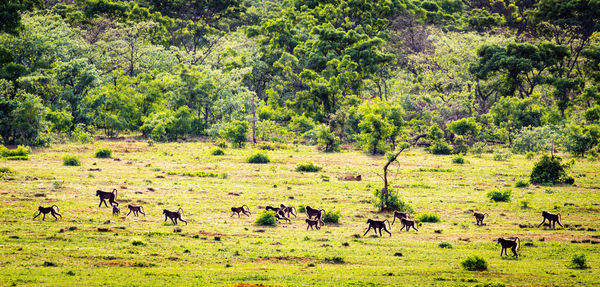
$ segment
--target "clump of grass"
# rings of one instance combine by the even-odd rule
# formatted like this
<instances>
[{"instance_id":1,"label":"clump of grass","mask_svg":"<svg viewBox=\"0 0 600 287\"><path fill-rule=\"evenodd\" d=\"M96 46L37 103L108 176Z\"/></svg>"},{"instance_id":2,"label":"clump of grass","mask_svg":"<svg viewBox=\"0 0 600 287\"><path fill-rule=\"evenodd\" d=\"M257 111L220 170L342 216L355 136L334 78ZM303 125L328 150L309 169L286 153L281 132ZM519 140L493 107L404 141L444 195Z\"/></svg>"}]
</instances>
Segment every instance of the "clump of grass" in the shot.
<instances>
[{"instance_id":1,"label":"clump of grass","mask_svg":"<svg viewBox=\"0 0 600 287\"><path fill-rule=\"evenodd\" d=\"M519 188L523 187L527 187L529 186L529 182L525 180L519 180L515 183L515 187Z\"/></svg>"},{"instance_id":2,"label":"clump of grass","mask_svg":"<svg viewBox=\"0 0 600 287\"><path fill-rule=\"evenodd\" d=\"M81 163L77 157L73 155L66 155L62 157L63 165L66 166L80 166L81 164Z\"/></svg>"},{"instance_id":3,"label":"clump of grass","mask_svg":"<svg viewBox=\"0 0 600 287\"><path fill-rule=\"evenodd\" d=\"M312 163L306 163L304 164L298 164L296 167L296 171L303 172L317 172L321 170L323 168Z\"/></svg>"},{"instance_id":4,"label":"clump of grass","mask_svg":"<svg viewBox=\"0 0 600 287\"><path fill-rule=\"evenodd\" d=\"M465 162L464 157L461 155L459 155L457 156L452 159L452 163L455 164L464 164Z\"/></svg>"},{"instance_id":5,"label":"clump of grass","mask_svg":"<svg viewBox=\"0 0 600 287\"><path fill-rule=\"evenodd\" d=\"M256 218L255 224L261 226L276 226L277 222L274 211L265 211L260 214L260 216Z\"/></svg>"},{"instance_id":6,"label":"clump of grass","mask_svg":"<svg viewBox=\"0 0 600 287\"><path fill-rule=\"evenodd\" d=\"M494 154L493 159L496 161L503 161L509 159L512 155L513 154L509 152L503 153L499 151L496 151Z\"/></svg>"},{"instance_id":7,"label":"clump of grass","mask_svg":"<svg viewBox=\"0 0 600 287\"><path fill-rule=\"evenodd\" d=\"M219 147L220 148L224 149L228 147L227 141L224 139L220 138L218 139L214 142L215 146Z\"/></svg>"},{"instance_id":8,"label":"clump of grass","mask_svg":"<svg viewBox=\"0 0 600 287\"><path fill-rule=\"evenodd\" d=\"M520 203L521 205L521 209L528 209L529 207L529 201L527 200L521 200Z\"/></svg>"},{"instance_id":9,"label":"clump of grass","mask_svg":"<svg viewBox=\"0 0 600 287\"><path fill-rule=\"evenodd\" d=\"M8 167L0 167L0 180L7 180L14 179L14 177L16 174L17 173Z\"/></svg>"},{"instance_id":10,"label":"clump of grass","mask_svg":"<svg viewBox=\"0 0 600 287\"><path fill-rule=\"evenodd\" d=\"M323 217L323 221L326 223L338 223L341 216L341 213L339 209L334 209L336 210L326 211Z\"/></svg>"},{"instance_id":11,"label":"clump of grass","mask_svg":"<svg viewBox=\"0 0 600 287\"><path fill-rule=\"evenodd\" d=\"M344 264L345 262L345 261L342 257L336 256L332 257L328 257L324 258L324 261L328 263L335 264Z\"/></svg>"},{"instance_id":12,"label":"clump of grass","mask_svg":"<svg viewBox=\"0 0 600 287\"><path fill-rule=\"evenodd\" d=\"M111 158L112 156L112 150L109 148L100 148L95 151L95 157L98 158Z\"/></svg>"},{"instance_id":13,"label":"clump of grass","mask_svg":"<svg viewBox=\"0 0 600 287\"><path fill-rule=\"evenodd\" d=\"M297 207L298 212L303 213L307 212L306 211L305 205L302 204L298 205L298 209Z\"/></svg>"},{"instance_id":14,"label":"clump of grass","mask_svg":"<svg viewBox=\"0 0 600 287\"><path fill-rule=\"evenodd\" d=\"M585 269L590 268L588 264L587 265L587 260L585 254L575 254L572 259L571 262L570 267L574 269Z\"/></svg>"},{"instance_id":15,"label":"clump of grass","mask_svg":"<svg viewBox=\"0 0 600 287\"><path fill-rule=\"evenodd\" d=\"M259 146L259 149L264 150L268 150L272 151L275 150L275 147L271 146L273 145L267 144L263 144Z\"/></svg>"},{"instance_id":16,"label":"clump of grass","mask_svg":"<svg viewBox=\"0 0 600 287\"><path fill-rule=\"evenodd\" d=\"M147 244L139 240L134 240L133 242L132 240L132 245L135 246L144 246Z\"/></svg>"},{"instance_id":17,"label":"clump of grass","mask_svg":"<svg viewBox=\"0 0 600 287\"><path fill-rule=\"evenodd\" d=\"M487 197L491 200L495 202L508 202L512 200L510 198L511 194L511 190L500 191L498 190L494 190L487 193Z\"/></svg>"},{"instance_id":18,"label":"clump of grass","mask_svg":"<svg viewBox=\"0 0 600 287\"><path fill-rule=\"evenodd\" d=\"M27 157L30 152L30 148L20 145L15 149L11 150L2 145L0 145L0 157L6 158L11 157Z\"/></svg>"},{"instance_id":19,"label":"clump of grass","mask_svg":"<svg viewBox=\"0 0 600 287\"><path fill-rule=\"evenodd\" d=\"M466 270L471 271L483 271L487 270L488 266L487 263L484 258L481 257L477 255L471 255L461 262L461 266Z\"/></svg>"},{"instance_id":20,"label":"clump of grass","mask_svg":"<svg viewBox=\"0 0 600 287\"><path fill-rule=\"evenodd\" d=\"M443 248L452 249L453 247L451 243L445 242L440 242L438 245L439 248Z\"/></svg>"},{"instance_id":21,"label":"clump of grass","mask_svg":"<svg viewBox=\"0 0 600 287\"><path fill-rule=\"evenodd\" d=\"M266 154L259 152L257 152L248 158L247 161L249 163L262 164L271 162L270 161L270 160Z\"/></svg>"},{"instance_id":22,"label":"clump of grass","mask_svg":"<svg viewBox=\"0 0 600 287\"><path fill-rule=\"evenodd\" d=\"M528 159L533 159L535 157L535 153L531 152L527 152L525 156L527 160Z\"/></svg>"},{"instance_id":23,"label":"clump of grass","mask_svg":"<svg viewBox=\"0 0 600 287\"><path fill-rule=\"evenodd\" d=\"M211 172L201 171L194 172L184 171L167 171L166 173L169 175L177 175L195 177L219 177L219 174Z\"/></svg>"},{"instance_id":24,"label":"clump of grass","mask_svg":"<svg viewBox=\"0 0 600 287\"><path fill-rule=\"evenodd\" d=\"M220 156L225 155L225 154L223 150L219 148L214 148L216 149L212 149L210 153L212 154L210 155L216 156Z\"/></svg>"},{"instance_id":25,"label":"clump of grass","mask_svg":"<svg viewBox=\"0 0 600 287\"><path fill-rule=\"evenodd\" d=\"M438 168L420 168L416 171L423 172L452 172L455 170L450 169Z\"/></svg>"},{"instance_id":26,"label":"clump of grass","mask_svg":"<svg viewBox=\"0 0 600 287\"><path fill-rule=\"evenodd\" d=\"M28 160L28 156L7 156L9 157L5 157L2 159L15 161L18 160Z\"/></svg>"},{"instance_id":27,"label":"clump of grass","mask_svg":"<svg viewBox=\"0 0 600 287\"><path fill-rule=\"evenodd\" d=\"M434 213L421 213L415 217L416 220L420 222L428 222L433 223L440 222L440 219L438 215Z\"/></svg>"}]
</instances>

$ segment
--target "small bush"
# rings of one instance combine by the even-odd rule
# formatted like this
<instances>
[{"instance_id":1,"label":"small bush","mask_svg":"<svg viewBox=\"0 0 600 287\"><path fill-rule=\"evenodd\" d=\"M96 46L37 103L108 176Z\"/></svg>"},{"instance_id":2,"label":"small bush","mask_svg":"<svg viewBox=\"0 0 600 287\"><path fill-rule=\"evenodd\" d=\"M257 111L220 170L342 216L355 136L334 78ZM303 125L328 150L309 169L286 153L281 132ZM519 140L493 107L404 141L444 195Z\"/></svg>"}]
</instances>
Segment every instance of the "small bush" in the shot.
<instances>
[{"instance_id":1,"label":"small bush","mask_svg":"<svg viewBox=\"0 0 600 287\"><path fill-rule=\"evenodd\" d=\"M301 204L300 206L299 204L297 209L299 213L305 213L306 211L305 205Z\"/></svg>"},{"instance_id":2,"label":"small bush","mask_svg":"<svg viewBox=\"0 0 600 287\"><path fill-rule=\"evenodd\" d=\"M256 218L255 224L261 226L276 226L277 222L275 214L273 211L263 211L257 219Z\"/></svg>"},{"instance_id":3,"label":"small bush","mask_svg":"<svg viewBox=\"0 0 600 287\"><path fill-rule=\"evenodd\" d=\"M421 213L415 217L416 220L420 222L428 222L433 223L440 222L440 219L438 215L434 213Z\"/></svg>"},{"instance_id":4,"label":"small bush","mask_svg":"<svg viewBox=\"0 0 600 287\"><path fill-rule=\"evenodd\" d=\"M335 257L327 258L327 256L324 260L325 262L335 264L341 264L345 263L345 262L343 258L338 256L333 256Z\"/></svg>"},{"instance_id":5,"label":"small bush","mask_svg":"<svg viewBox=\"0 0 600 287\"><path fill-rule=\"evenodd\" d=\"M275 150L275 147L273 145L267 144L261 144L258 148L262 150L266 150L271 151Z\"/></svg>"},{"instance_id":6,"label":"small bush","mask_svg":"<svg viewBox=\"0 0 600 287\"><path fill-rule=\"evenodd\" d=\"M30 149L27 147L20 145L15 149L9 150L11 149L8 149L2 145L0 145L0 157L6 157L4 158L11 157L26 157L30 153Z\"/></svg>"},{"instance_id":7,"label":"small bush","mask_svg":"<svg viewBox=\"0 0 600 287\"><path fill-rule=\"evenodd\" d=\"M585 254L575 254L572 259L571 262L570 267L576 269L586 269L590 267L587 264L587 260Z\"/></svg>"},{"instance_id":8,"label":"small bush","mask_svg":"<svg viewBox=\"0 0 600 287\"><path fill-rule=\"evenodd\" d=\"M0 180L7 180L14 179L14 175L16 175L16 172L7 167L0 167Z\"/></svg>"},{"instance_id":9,"label":"small bush","mask_svg":"<svg viewBox=\"0 0 600 287\"><path fill-rule=\"evenodd\" d=\"M248 158L247 161L249 163L253 163L260 164L269 163L270 161L267 155L263 153L258 152Z\"/></svg>"},{"instance_id":10,"label":"small bush","mask_svg":"<svg viewBox=\"0 0 600 287\"><path fill-rule=\"evenodd\" d=\"M474 154L480 155L481 154L487 150L487 144L484 142L478 142L474 144L473 145L471 149L471 153Z\"/></svg>"},{"instance_id":11,"label":"small bush","mask_svg":"<svg viewBox=\"0 0 600 287\"><path fill-rule=\"evenodd\" d=\"M476 255L471 255L461 262L461 266L466 270L471 271L483 271L487 270L487 263L484 258L481 257Z\"/></svg>"},{"instance_id":12,"label":"small bush","mask_svg":"<svg viewBox=\"0 0 600 287\"><path fill-rule=\"evenodd\" d=\"M496 161L503 161L509 159L512 155L513 154L509 152L503 153L499 151L496 151L494 154L493 159Z\"/></svg>"},{"instance_id":13,"label":"small bush","mask_svg":"<svg viewBox=\"0 0 600 287\"><path fill-rule=\"evenodd\" d=\"M528 209L529 207L529 201L527 200L521 200L520 203L521 205L521 209Z\"/></svg>"},{"instance_id":14,"label":"small bush","mask_svg":"<svg viewBox=\"0 0 600 287\"><path fill-rule=\"evenodd\" d=\"M210 153L212 154L210 155L216 156L220 156L225 155L225 154L223 150L219 148L214 148L216 149L212 149Z\"/></svg>"},{"instance_id":15,"label":"small bush","mask_svg":"<svg viewBox=\"0 0 600 287\"><path fill-rule=\"evenodd\" d=\"M445 142L441 141L435 141L428 149L429 152L435 155L448 155L452 153L452 149L450 145Z\"/></svg>"},{"instance_id":16,"label":"small bush","mask_svg":"<svg viewBox=\"0 0 600 287\"><path fill-rule=\"evenodd\" d=\"M446 242L442 242L438 244L439 249L440 248L443 248L452 249L453 247L451 243Z\"/></svg>"},{"instance_id":17,"label":"small bush","mask_svg":"<svg viewBox=\"0 0 600 287\"><path fill-rule=\"evenodd\" d=\"M143 242L138 240L134 240L133 242L132 240L132 245L135 246L144 246L147 244Z\"/></svg>"},{"instance_id":18,"label":"small bush","mask_svg":"<svg viewBox=\"0 0 600 287\"><path fill-rule=\"evenodd\" d=\"M455 164L464 164L465 162L464 158L462 157L464 156L459 155L457 156L452 159L452 163Z\"/></svg>"},{"instance_id":19,"label":"small bush","mask_svg":"<svg viewBox=\"0 0 600 287\"><path fill-rule=\"evenodd\" d=\"M530 176L530 182L533 184L553 184L560 183L573 184L575 180L565 172L571 165L571 163L565 164L561 164L561 157L551 157L547 155L543 155L540 161L536 162Z\"/></svg>"},{"instance_id":20,"label":"small bush","mask_svg":"<svg viewBox=\"0 0 600 287\"><path fill-rule=\"evenodd\" d=\"M220 138L218 139L214 142L214 146L215 145L220 148L224 149L228 147L227 141L224 139Z\"/></svg>"},{"instance_id":21,"label":"small bush","mask_svg":"<svg viewBox=\"0 0 600 287\"><path fill-rule=\"evenodd\" d=\"M387 201L384 197L382 190L378 189L375 190L374 195L373 203L379 211L383 211L387 210L390 211L397 210L402 212L406 212L413 213L414 211L408 204L403 201L399 199L396 191L388 187L388 194Z\"/></svg>"},{"instance_id":22,"label":"small bush","mask_svg":"<svg viewBox=\"0 0 600 287\"><path fill-rule=\"evenodd\" d=\"M305 164L298 164L296 168L296 171L303 172L317 172L321 170L323 168L312 163L307 163Z\"/></svg>"},{"instance_id":23,"label":"small bush","mask_svg":"<svg viewBox=\"0 0 600 287\"><path fill-rule=\"evenodd\" d=\"M525 180L519 180L515 183L515 187L519 188L523 187L527 187L529 186L529 182Z\"/></svg>"},{"instance_id":24,"label":"small bush","mask_svg":"<svg viewBox=\"0 0 600 287\"><path fill-rule=\"evenodd\" d=\"M85 124L81 123L80 123L75 126L75 130L71 133L71 138L72 140L83 144L88 143L90 143L94 141L94 139L92 135L88 130Z\"/></svg>"},{"instance_id":25,"label":"small bush","mask_svg":"<svg viewBox=\"0 0 600 287\"><path fill-rule=\"evenodd\" d=\"M511 190L508 190L502 191L495 190L487 193L487 197L491 200L495 202L510 202Z\"/></svg>"},{"instance_id":26,"label":"small bush","mask_svg":"<svg viewBox=\"0 0 600 287\"><path fill-rule=\"evenodd\" d=\"M220 135L229 140L232 144L232 146L240 147L240 148L244 146L244 144L247 140L248 135L248 122L244 121L237 120L233 120L226 125L219 133Z\"/></svg>"},{"instance_id":27,"label":"small bush","mask_svg":"<svg viewBox=\"0 0 600 287\"><path fill-rule=\"evenodd\" d=\"M528 159L533 159L535 157L535 153L533 152L527 152L525 156L527 160Z\"/></svg>"},{"instance_id":28,"label":"small bush","mask_svg":"<svg viewBox=\"0 0 600 287\"><path fill-rule=\"evenodd\" d=\"M336 210L326 211L324 215L323 220L326 223L338 223L341 216L341 213L339 209L334 209Z\"/></svg>"},{"instance_id":29,"label":"small bush","mask_svg":"<svg viewBox=\"0 0 600 287\"><path fill-rule=\"evenodd\" d=\"M80 166L81 164L81 163L78 158L72 155L66 155L62 157L63 165L68 166Z\"/></svg>"},{"instance_id":30,"label":"small bush","mask_svg":"<svg viewBox=\"0 0 600 287\"><path fill-rule=\"evenodd\" d=\"M9 160L13 160L11 161L20 160L28 160L28 156L9 156L2 159Z\"/></svg>"},{"instance_id":31,"label":"small bush","mask_svg":"<svg viewBox=\"0 0 600 287\"><path fill-rule=\"evenodd\" d=\"M211 172L201 171L194 172L184 171L167 171L166 173L169 175L177 175L195 177L219 177L219 174Z\"/></svg>"},{"instance_id":32,"label":"small bush","mask_svg":"<svg viewBox=\"0 0 600 287\"><path fill-rule=\"evenodd\" d=\"M100 148L95 151L95 157L98 158L111 158L112 154L112 150L109 148Z\"/></svg>"}]
</instances>

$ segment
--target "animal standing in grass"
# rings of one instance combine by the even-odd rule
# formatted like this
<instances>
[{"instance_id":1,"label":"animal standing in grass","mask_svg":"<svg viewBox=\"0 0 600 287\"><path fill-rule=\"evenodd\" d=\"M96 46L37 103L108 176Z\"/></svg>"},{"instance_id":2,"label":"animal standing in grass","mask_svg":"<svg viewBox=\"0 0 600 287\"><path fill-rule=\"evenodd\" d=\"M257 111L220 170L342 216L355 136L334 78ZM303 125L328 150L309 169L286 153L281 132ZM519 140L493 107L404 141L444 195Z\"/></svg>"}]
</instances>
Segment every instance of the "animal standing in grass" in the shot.
<instances>
[{"instance_id":1,"label":"animal standing in grass","mask_svg":"<svg viewBox=\"0 0 600 287\"><path fill-rule=\"evenodd\" d=\"M165 209L163 211L164 216L165 214L165 219L164 221L166 222L168 217L173 223L173 224L177 225L177 220L179 220L186 223L187 226L187 221L186 221L181 218L182 214L182 208L180 208L176 211L172 211Z\"/></svg>"},{"instance_id":2,"label":"animal standing in grass","mask_svg":"<svg viewBox=\"0 0 600 287\"><path fill-rule=\"evenodd\" d=\"M120 210L118 206L116 205L112 205L112 212L113 216L118 216L120 214Z\"/></svg>"},{"instance_id":3,"label":"animal standing in grass","mask_svg":"<svg viewBox=\"0 0 600 287\"><path fill-rule=\"evenodd\" d=\"M238 218L240 217L240 213L242 213L249 217L251 213L247 205L243 205L240 207L231 207L231 209L232 213L230 217L234 216L237 212Z\"/></svg>"},{"instance_id":4,"label":"animal standing in grass","mask_svg":"<svg viewBox=\"0 0 600 287\"><path fill-rule=\"evenodd\" d=\"M379 235L382 236L382 232L381 231L382 229L387 232L390 236L391 238L391 233L387 228L385 222L388 222L389 225L389 221L386 219L382 221L372 220L373 219L368 219L367 222L367 224L369 224L368 228L364 234L362 235L364 236L368 233L371 228L374 230L375 234L377 234L377 230L379 231Z\"/></svg>"},{"instance_id":5,"label":"animal standing in grass","mask_svg":"<svg viewBox=\"0 0 600 287\"><path fill-rule=\"evenodd\" d=\"M394 211L394 217L392 222L392 226L393 225L397 217L400 220L404 219L408 219L409 217L409 213L406 212Z\"/></svg>"},{"instance_id":6,"label":"animal standing in grass","mask_svg":"<svg viewBox=\"0 0 600 287\"><path fill-rule=\"evenodd\" d=\"M402 225L401 226L400 230L406 228L406 231L409 231L411 227L415 230L418 231L418 230L416 227L416 226L418 222L414 220L410 220L405 218L401 218L403 219L400 219Z\"/></svg>"},{"instance_id":7,"label":"animal standing in grass","mask_svg":"<svg viewBox=\"0 0 600 287\"><path fill-rule=\"evenodd\" d=\"M100 208L102 204L103 202L107 208L108 206L106 200L109 200L110 204L118 206L119 205L116 201L117 195L117 189L113 189L113 191L112 192L108 192L100 190L96 190L96 196L98 196L100 201L99 206Z\"/></svg>"},{"instance_id":8,"label":"animal standing in grass","mask_svg":"<svg viewBox=\"0 0 600 287\"><path fill-rule=\"evenodd\" d=\"M476 220L476 225L481 226L485 225L484 224L483 221L488 215L487 213L475 212L473 214Z\"/></svg>"},{"instance_id":9,"label":"animal standing in grass","mask_svg":"<svg viewBox=\"0 0 600 287\"><path fill-rule=\"evenodd\" d=\"M543 220L538 226L538 228L543 225L546 221L547 220L550 227L554 229L557 222L561 227L565 228L564 227L561 223L561 214L559 213L555 214L547 212L548 211L544 211L542 212Z\"/></svg>"},{"instance_id":10,"label":"animal standing in grass","mask_svg":"<svg viewBox=\"0 0 600 287\"><path fill-rule=\"evenodd\" d=\"M507 251L508 248L510 248L513 254L513 257L518 258L519 256L517 252L517 251L520 246L520 240L517 236L514 240L509 240L502 238L498 238L497 242L500 243L501 247L501 256L503 256L503 253L508 256Z\"/></svg>"},{"instance_id":11,"label":"animal standing in grass","mask_svg":"<svg viewBox=\"0 0 600 287\"><path fill-rule=\"evenodd\" d=\"M40 214L43 214L43 216L42 220L46 220L45 219L46 214L51 213L52 216L57 220L59 219L55 216L57 215L61 217L62 220L62 216L63 215L59 214L59 210L58 206L54 205L53 205L49 207L45 207L39 206L38 209L38 214L33 217L33 219L37 218Z\"/></svg>"},{"instance_id":12,"label":"animal standing in grass","mask_svg":"<svg viewBox=\"0 0 600 287\"><path fill-rule=\"evenodd\" d=\"M310 226L310 229L313 229L313 225L318 231L320 229L319 220L307 219L305 219L305 221L307 224L307 230L308 230Z\"/></svg>"},{"instance_id":13,"label":"animal standing in grass","mask_svg":"<svg viewBox=\"0 0 600 287\"><path fill-rule=\"evenodd\" d=\"M134 216L138 216L140 212L141 213L145 216L145 214L142 206L140 206L129 204L127 206L129 210L128 214L125 216L127 216L133 212Z\"/></svg>"},{"instance_id":14,"label":"animal standing in grass","mask_svg":"<svg viewBox=\"0 0 600 287\"><path fill-rule=\"evenodd\" d=\"M290 217L290 214L294 216L295 217L297 217L296 210L295 208L291 206L287 206L283 204L280 204L280 210L281 210L285 213L288 218Z\"/></svg>"}]
</instances>

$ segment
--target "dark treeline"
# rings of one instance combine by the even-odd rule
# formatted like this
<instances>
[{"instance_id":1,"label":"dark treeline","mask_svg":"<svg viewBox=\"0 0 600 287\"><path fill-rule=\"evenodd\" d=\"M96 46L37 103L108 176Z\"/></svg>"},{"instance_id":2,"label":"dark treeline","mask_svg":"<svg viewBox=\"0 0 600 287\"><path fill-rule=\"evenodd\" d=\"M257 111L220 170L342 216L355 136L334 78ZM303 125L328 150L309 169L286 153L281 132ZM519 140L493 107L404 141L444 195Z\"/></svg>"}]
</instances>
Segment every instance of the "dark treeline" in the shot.
<instances>
[{"instance_id":1,"label":"dark treeline","mask_svg":"<svg viewBox=\"0 0 600 287\"><path fill-rule=\"evenodd\" d=\"M427 146L432 153L461 153L484 150L487 143L505 143L515 152L552 151L561 147L577 156L597 155L600 135L600 61L600 2L580 0L273 0L143 0L121 1L95 0L9 0L0 2L0 140L5 144L47 145L58 139L89 140L91 133L102 132L109 136L135 132L158 142L200 136L258 140L319 144L324 150L335 151L340 143L352 143L373 154L382 154L404 141Z\"/></svg>"}]
</instances>

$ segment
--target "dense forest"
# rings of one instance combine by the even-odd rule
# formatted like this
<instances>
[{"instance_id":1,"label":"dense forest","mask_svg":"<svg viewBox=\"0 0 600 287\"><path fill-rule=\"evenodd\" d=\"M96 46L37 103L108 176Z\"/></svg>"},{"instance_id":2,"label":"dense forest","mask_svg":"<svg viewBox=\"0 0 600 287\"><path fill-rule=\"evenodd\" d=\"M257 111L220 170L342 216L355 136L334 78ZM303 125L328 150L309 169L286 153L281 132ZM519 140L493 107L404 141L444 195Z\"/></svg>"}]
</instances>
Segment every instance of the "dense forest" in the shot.
<instances>
[{"instance_id":1,"label":"dense forest","mask_svg":"<svg viewBox=\"0 0 600 287\"><path fill-rule=\"evenodd\" d=\"M434 154L481 152L490 144L505 144L515 153L567 151L576 156L598 157L600 134L600 0L172 0L5 0L0 3L0 138L1 144L39 146L67 140L87 142L99 133L109 137L128 135L142 136L154 141L172 141L197 137L224 138L242 146L247 140L314 144L326 151L337 151L342 144L359 147L371 154L383 154L402 142L425 146Z\"/></svg>"}]
</instances>

